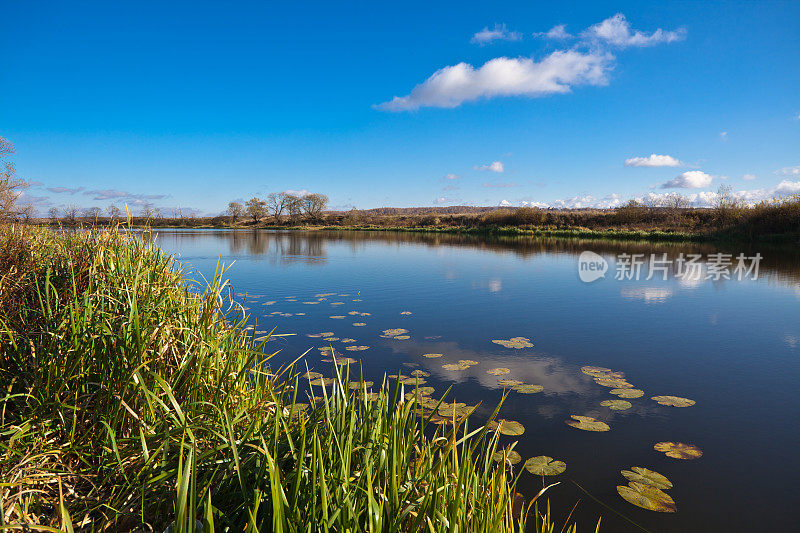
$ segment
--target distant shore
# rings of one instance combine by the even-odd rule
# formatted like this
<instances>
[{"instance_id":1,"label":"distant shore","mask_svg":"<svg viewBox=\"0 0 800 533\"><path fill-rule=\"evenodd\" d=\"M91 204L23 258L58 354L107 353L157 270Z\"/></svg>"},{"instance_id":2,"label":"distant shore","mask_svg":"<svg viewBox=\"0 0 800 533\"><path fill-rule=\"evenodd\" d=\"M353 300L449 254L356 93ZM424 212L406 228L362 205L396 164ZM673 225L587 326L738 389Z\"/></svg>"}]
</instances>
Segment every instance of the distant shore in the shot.
<instances>
[{"instance_id":1,"label":"distant shore","mask_svg":"<svg viewBox=\"0 0 800 533\"><path fill-rule=\"evenodd\" d=\"M523 207L515 209L458 207L438 208L383 208L367 210L329 211L315 217L282 217L266 216L258 220L226 216L166 218L142 218L78 217L71 219L32 219L33 224L70 227L125 225L137 227L188 229L270 229L274 230L383 231L533 236L539 237L684 242L740 241L751 242L800 243L800 196L749 207L705 208L672 208L629 205L614 209L586 209L560 210Z\"/></svg>"}]
</instances>

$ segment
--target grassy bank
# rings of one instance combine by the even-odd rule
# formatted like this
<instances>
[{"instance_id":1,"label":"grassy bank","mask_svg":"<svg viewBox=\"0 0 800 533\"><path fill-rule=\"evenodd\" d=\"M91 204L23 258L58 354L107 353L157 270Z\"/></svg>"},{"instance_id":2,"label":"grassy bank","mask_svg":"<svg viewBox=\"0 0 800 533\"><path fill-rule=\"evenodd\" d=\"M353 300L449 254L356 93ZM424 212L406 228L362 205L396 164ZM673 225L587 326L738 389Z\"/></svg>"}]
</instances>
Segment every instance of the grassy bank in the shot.
<instances>
[{"instance_id":1,"label":"grassy bank","mask_svg":"<svg viewBox=\"0 0 800 533\"><path fill-rule=\"evenodd\" d=\"M462 416L436 417L438 402L388 382L370 389L346 367L332 367L327 385L312 385L300 360L288 368L270 367L269 337L257 341L245 328L245 320L219 270L211 284L193 282L174 261L156 247L133 236L112 232L61 234L18 226L0 227L0 529L136 531L217 531L494 531L558 531L548 516L537 511L534 494L516 494L517 469L504 461L494 462L498 436Z\"/></svg>"}]
</instances>

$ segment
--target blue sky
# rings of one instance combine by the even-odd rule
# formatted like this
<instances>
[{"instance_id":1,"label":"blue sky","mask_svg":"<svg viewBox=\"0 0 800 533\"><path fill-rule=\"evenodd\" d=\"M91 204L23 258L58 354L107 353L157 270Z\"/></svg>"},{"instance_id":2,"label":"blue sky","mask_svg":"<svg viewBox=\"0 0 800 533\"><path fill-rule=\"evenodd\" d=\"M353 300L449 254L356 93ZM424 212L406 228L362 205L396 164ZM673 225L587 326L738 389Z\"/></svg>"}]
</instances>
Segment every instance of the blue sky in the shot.
<instances>
[{"instance_id":1,"label":"blue sky","mask_svg":"<svg viewBox=\"0 0 800 533\"><path fill-rule=\"evenodd\" d=\"M220 213L229 201L284 190L323 192L335 208L469 204L494 205L612 206L631 197L676 192L689 195L699 204L708 201L720 184L727 184L749 201L800 190L800 2L510 2L405 2L401 4L326 2L25 2L4 3L0 20L0 47L5 51L0 76L0 134L15 142L18 175L35 182L25 197L44 211L51 205L137 205L147 201L168 210L177 205L204 213Z\"/></svg>"}]
</instances>

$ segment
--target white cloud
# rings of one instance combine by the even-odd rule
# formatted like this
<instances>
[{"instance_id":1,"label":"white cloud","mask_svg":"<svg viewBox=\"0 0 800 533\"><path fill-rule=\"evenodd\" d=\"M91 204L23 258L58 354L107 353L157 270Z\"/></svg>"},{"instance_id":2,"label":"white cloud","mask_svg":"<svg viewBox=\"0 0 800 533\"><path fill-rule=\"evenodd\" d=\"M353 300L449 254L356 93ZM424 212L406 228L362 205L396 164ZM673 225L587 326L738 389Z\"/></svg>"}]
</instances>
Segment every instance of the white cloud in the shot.
<instances>
[{"instance_id":1,"label":"white cloud","mask_svg":"<svg viewBox=\"0 0 800 533\"><path fill-rule=\"evenodd\" d=\"M720 135L721 140L726 141L728 137L727 138L728 132L726 131L720 132Z\"/></svg>"},{"instance_id":2,"label":"white cloud","mask_svg":"<svg viewBox=\"0 0 800 533\"><path fill-rule=\"evenodd\" d=\"M661 185L661 189L670 188L704 188L710 186L713 179L713 176L699 170L683 172L675 178Z\"/></svg>"},{"instance_id":3,"label":"white cloud","mask_svg":"<svg viewBox=\"0 0 800 533\"><path fill-rule=\"evenodd\" d=\"M428 107L455 108L463 103L485 98L508 96L540 97L551 94L571 92L573 85L604 85L608 83L607 74L613 67L614 56L605 52L594 51L585 53L574 50L554 52L538 62L530 58L513 58L501 57L490 60L477 69L466 63L441 68L422 83L413 88L410 94L376 105L380 109L390 111L405 111Z\"/></svg>"},{"instance_id":4,"label":"white cloud","mask_svg":"<svg viewBox=\"0 0 800 533\"><path fill-rule=\"evenodd\" d=\"M311 192L305 189L301 189L303 190L287 190L283 191L285 194L293 196L302 197L309 195Z\"/></svg>"},{"instance_id":5,"label":"white cloud","mask_svg":"<svg viewBox=\"0 0 800 533\"><path fill-rule=\"evenodd\" d=\"M742 179L747 181L751 181L756 179L756 176L753 174L744 174L742 177Z\"/></svg>"},{"instance_id":6,"label":"white cloud","mask_svg":"<svg viewBox=\"0 0 800 533\"><path fill-rule=\"evenodd\" d=\"M498 205L500 206L507 207L513 205L508 200L504 199L501 201L500 201Z\"/></svg>"},{"instance_id":7,"label":"white cloud","mask_svg":"<svg viewBox=\"0 0 800 533\"><path fill-rule=\"evenodd\" d=\"M557 40L562 40L574 37L566 31L566 25L560 24L553 27L547 32L538 32L533 34L533 36L538 37Z\"/></svg>"},{"instance_id":8,"label":"white cloud","mask_svg":"<svg viewBox=\"0 0 800 533\"><path fill-rule=\"evenodd\" d=\"M664 155L652 154L647 157L634 157L625 160L625 166L634 167L674 167L684 165L681 161L669 155Z\"/></svg>"},{"instance_id":9,"label":"white cloud","mask_svg":"<svg viewBox=\"0 0 800 533\"><path fill-rule=\"evenodd\" d=\"M509 31L505 24L495 24L493 29L491 30L487 27L473 35L471 42L482 45L489 44L494 41L499 40L515 41L522 39L522 34L518 32Z\"/></svg>"},{"instance_id":10,"label":"white cloud","mask_svg":"<svg viewBox=\"0 0 800 533\"><path fill-rule=\"evenodd\" d=\"M504 173L504 164L500 161L495 161L487 165L478 166L472 167L476 170L481 170L494 172L499 173Z\"/></svg>"},{"instance_id":11,"label":"white cloud","mask_svg":"<svg viewBox=\"0 0 800 533\"><path fill-rule=\"evenodd\" d=\"M789 177L796 176L800 176L800 166L793 167L784 167L774 172L778 175Z\"/></svg>"},{"instance_id":12,"label":"white cloud","mask_svg":"<svg viewBox=\"0 0 800 533\"><path fill-rule=\"evenodd\" d=\"M459 178L459 176L455 174L451 173L447 174L444 177L445 180L455 180Z\"/></svg>"},{"instance_id":13,"label":"white cloud","mask_svg":"<svg viewBox=\"0 0 800 533\"><path fill-rule=\"evenodd\" d=\"M800 194L800 181L793 182L788 180L782 180L775 189L775 193L779 195Z\"/></svg>"},{"instance_id":14,"label":"white cloud","mask_svg":"<svg viewBox=\"0 0 800 533\"><path fill-rule=\"evenodd\" d=\"M659 28L650 34L637 30L631 30L630 24L622 13L619 13L593 26L582 32L582 36L588 39L605 42L622 48L630 46L651 46L662 43L669 43L682 40L686 37L686 31L683 27L673 31L666 31Z\"/></svg>"},{"instance_id":15,"label":"white cloud","mask_svg":"<svg viewBox=\"0 0 800 533\"><path fill-rule=\"evenodd\" d=\"M446 202L448 198L444 197L437 197L434 202L437 204L441 204Z\"/></svg>"}]
</instances>

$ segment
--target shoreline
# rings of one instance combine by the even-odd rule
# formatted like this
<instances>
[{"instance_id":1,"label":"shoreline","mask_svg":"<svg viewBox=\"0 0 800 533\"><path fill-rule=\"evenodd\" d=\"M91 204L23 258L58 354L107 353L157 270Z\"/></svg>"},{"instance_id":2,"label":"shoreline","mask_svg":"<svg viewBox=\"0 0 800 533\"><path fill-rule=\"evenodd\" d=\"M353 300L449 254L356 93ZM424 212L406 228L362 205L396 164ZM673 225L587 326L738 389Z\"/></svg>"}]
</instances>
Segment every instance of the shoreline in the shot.
<instances>
[{"instance_id":1,"label":"shoreline","mask_svg":"<svg viewBox=\"0 0 800 533\"><path fill-rule=\"evenodd\" d=\"M662 230L607 229L603 230L584 228L559 228L504 226L472 227L468 226L387 226L363 225L252 225L199 223L193 225L179 224L158 224L132 223L123 225L137 229L189 229L250 231L257 230L292 231L352 231L474 235L536 237L551 238L630 241L637 242L736 243L800 244L800 234L780 234L744 235L740 233L717 232L713 233L696 233ZM96 227L89 224L77 224L62 227L79 228ZM36 225L53 228L54 224L44 224L40 223ZM100 223L99 227L111 227L110 223Z\"/></svg>"}]
</instances>

